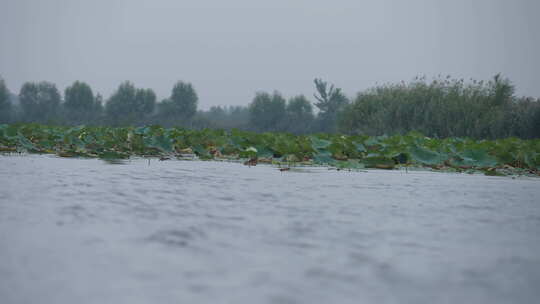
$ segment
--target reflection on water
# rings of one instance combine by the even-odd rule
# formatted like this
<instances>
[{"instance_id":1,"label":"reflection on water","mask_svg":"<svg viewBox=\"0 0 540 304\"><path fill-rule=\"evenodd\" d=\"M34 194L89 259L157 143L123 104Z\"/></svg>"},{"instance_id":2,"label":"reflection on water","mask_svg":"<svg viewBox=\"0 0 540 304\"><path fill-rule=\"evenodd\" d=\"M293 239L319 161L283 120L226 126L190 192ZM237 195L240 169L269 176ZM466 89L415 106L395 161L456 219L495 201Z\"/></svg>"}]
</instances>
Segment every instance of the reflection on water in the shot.
<instances>
[{"instance_id":1,"label":"reflection on water","mask_svg":"<svg viewBox=\"0 0 540 304\"><path fill-rule=\"evenodd\" d=\"M307 167L281 171L269 166L246 167L236 163L137 159L119 161L64 158L33 156L0 156L0 293L3 303L478 303L534 303L540 295L540 207L538 203L540 180L422 172L376 171L349 172Z\"/></svg>"},{"instance_id":2,"label":"reflection on water","mask_svg":"<svg viewBox=\"0 0 540 304\"><path fill-rule=\"evenodd\" d=\"M128 163L128 161L121 159L113 159L103 158L105 159L100 159L107 164L116 165L123 165Z\"/></svg>"}]
</instances>

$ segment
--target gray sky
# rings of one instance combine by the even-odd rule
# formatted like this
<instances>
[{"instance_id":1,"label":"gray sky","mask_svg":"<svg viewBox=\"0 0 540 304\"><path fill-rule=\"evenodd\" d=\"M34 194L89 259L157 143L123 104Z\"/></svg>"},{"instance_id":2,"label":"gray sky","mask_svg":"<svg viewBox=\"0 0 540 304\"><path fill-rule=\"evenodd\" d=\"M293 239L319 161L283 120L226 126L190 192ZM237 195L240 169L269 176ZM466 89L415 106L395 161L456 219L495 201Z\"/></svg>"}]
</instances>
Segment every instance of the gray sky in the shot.
<instances>
[{"instance_id":1,"label":"gray sky","mask_svg":"<svg viewBox=\"0 0 540 304\"><path fill-rule=\"evenodd\" d=\"M247 105L257 91L279 90L287 96L302 94L313 96L313 78L321 77L334 83L350 95L379 83L409 80L418 75L435 76L439 74L486 80L500 71L515 83L519 94L540 97L540 0L337 0L333 1L303 0L278 0L268 1L246 0L211 1L199 0L0 0L0 72L11 91L18 92L23 82L47 80L56 83L60 91L77 79L85 81L107 98L123 80L132 80L136 86L152 88L160 98L168 96L175 81L182 80L193 83L200 97L199 107L206 109L213 105Z\"/></svg>"}]
</instances>

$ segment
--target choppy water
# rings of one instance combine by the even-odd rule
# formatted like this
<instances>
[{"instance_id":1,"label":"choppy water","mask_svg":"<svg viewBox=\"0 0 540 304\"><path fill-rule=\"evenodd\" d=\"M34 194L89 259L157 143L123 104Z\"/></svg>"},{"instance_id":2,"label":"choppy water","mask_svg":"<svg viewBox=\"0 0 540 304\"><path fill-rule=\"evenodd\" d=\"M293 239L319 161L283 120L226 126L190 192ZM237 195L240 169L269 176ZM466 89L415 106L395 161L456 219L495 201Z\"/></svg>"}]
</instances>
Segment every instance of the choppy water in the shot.
<instances>
[{"instance_id":1,"label":"choppy water","mask_svg":"<svg viewBox=\"0 0 540 304\"><path fill-rule=\"evenodd\" d=\"M248 167L233 163L182 161L133 160L119 166L93 159L62 159L51 156L0 156L0 303L408 303L537 303L540 299L540 179L533 179L400 171L340 172L317 168L301 172L281 172L269 166Z\"/></svg>"}]
</instances>

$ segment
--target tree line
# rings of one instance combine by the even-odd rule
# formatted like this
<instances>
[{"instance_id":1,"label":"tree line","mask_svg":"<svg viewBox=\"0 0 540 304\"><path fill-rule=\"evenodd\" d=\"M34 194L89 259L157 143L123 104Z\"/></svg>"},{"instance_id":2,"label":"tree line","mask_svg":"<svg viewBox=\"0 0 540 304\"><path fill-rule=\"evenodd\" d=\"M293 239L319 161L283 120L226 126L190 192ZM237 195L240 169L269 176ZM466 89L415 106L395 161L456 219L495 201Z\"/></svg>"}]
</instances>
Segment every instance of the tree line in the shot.
<instances>
[{"instance_id":1,"label":"tree line","mask_svg":"<svg viewBox=\"0 0 540 304\"><path fill-rule=\"evenodd\" d=\"M429 81L424 78L417 78L410 83L390 84L380 86L358 93L353 102L344 107L337 127L343 132L373 135L388 134L400 134L412 131L417 131L427 136L443 138L452 137L468 137L480 139L491 139L511 137L528 138L540 138L540 100L529 97L516 97L514 84L497 74L491 81L480 81L472 80L466 83L463 79L439 78Z\"/></svg>"},{"instance_id":2,"label":"tree line","mask_svg":"<svg viewBox=\"0 0 540 304\"><path fill-rule=\"evenodd\" d=\"M476 138L500 138L505 137L540 138L540 99L516 97L514 87L509 80L498 75L489 81L473 81L466 83L463 79L439 78L431 81L421 78L405 83L381 85L361 92L353 99L349 99L340 89L320 79L314 79L314 103L303 94L286 98L279 92L257 92L248 106L213 106L208 111L198 110L198 95L192 84L180 81L173 86L170 96L158 102L154 90L146 88L138 88L130 81L122 82L106 101L100 94L95 93L87 83L76 81L61 93L52 82L26 82L17 95L8 91L4 81L0 78L0 123L32 122L45 124L76 125L136 126L154 124L170 127L238 129L262 132L288 132L296 134L325 133L365 134L369 135L398 134L417 131L431 137L445 137L464 136Z\"/></svg>"},{"instance_id":3,"label":"tree line","mask_svg":"<svg viewBox=\"0 0 540 304\"><path fill-rule=\"evenodd\" d=\"M65 89L63 96L53 83L43 81L38 83L30 82L24 83L17 96L10 93L7 89L3 80L0 80L0 108L3 114L1 118L3 122L31 122L47 124L81 125L79 124L122 126L131 125L142 125L160 122L171 124L176 121L183 123L191 119L196 112L198 98L194 88L189 83L179 82L174 86L170 97L158 103L156 95L152 89L138 88L128 81L121 84L105 103L103 97L99 94L95 94L89 85L83 82L77 81ZM17 102L9 102L10 96Z\"/></svg>"},{"instance_id":4,"label":"tree line","mask_svg":"<svg viewBox=\"0 0 540 304\"><path fill-rule=\"evenodd\" d=\"M0 79L0 123L14 123L18 122L65 125L97 125L120 126L159 124L165 126L178 126L192 128L216 128L231 129L235 128L263 132L270 131L289 132L299 134L314 132L334 132L338 106L332 104L346 102L346 97L341 91L316 78L315 82L320 90L316 97L319 101L316 105L319 109L319 114L315 115L313 105L303 94L287 99L277 91L272 93L258 92L248 106L213 106L207 111L198 110L198 95L192 84L180 81L176 83L172 89L170 96L158 102L154 90L146 88L138 88L130 81L122 82L106 101L100 94L95 94L87 83L76 81L64 90L63 95L52 82L28 82L23 84L17 96L8 91L4 81Z\"/></svg>"}]
</instances>

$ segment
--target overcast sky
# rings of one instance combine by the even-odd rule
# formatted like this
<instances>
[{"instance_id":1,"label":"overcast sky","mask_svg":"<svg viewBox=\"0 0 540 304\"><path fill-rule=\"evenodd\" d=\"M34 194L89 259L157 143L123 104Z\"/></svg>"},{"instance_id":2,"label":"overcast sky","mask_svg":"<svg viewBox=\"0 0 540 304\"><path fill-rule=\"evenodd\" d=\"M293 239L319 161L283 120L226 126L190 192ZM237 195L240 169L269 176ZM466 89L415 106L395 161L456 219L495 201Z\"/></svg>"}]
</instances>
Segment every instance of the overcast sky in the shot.
<instances>
[{"instance_id":1,"label":"overcast sky","mask_svg":"<svg viewBox=\"0 0 540 304\"><path fill-rule=\"evenodd\" d=\"M108 97L123 80L133 81L137 87L154 88L159 98L168 96L174 83L179 79L193 83L200 97L199 106L206 109L213 105L247 105L257 91L279 90L287 96L302 94L313 96L313 78L321 77L341 87L350 97L362 90L380 83L410 80L417 75L435 76L439 74L466 78L487 79L500 72L516 83L519 95L540 96L540 0L337 0L333 1L303 0L217 0L213 1L197 0L0 0L0 72L11 91L17 92L25 81L52 81L62 90L77 79L88 82L94 90Z\"/></svg>"}]
</instances>

